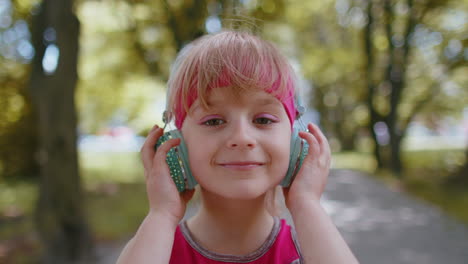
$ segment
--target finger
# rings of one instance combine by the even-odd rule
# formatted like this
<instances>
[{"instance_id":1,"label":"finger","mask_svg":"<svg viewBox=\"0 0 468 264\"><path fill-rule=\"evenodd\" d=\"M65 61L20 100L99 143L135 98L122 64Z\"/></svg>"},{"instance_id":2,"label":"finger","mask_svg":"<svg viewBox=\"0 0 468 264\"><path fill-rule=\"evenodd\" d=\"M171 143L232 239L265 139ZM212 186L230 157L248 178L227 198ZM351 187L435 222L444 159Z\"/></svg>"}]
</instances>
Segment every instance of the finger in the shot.
<instances>
[{"instance_id":1,"label":"finger","mask_svg":"<svg viewBox=\"0 0 468 264\"><path fill-rule=\"evenodd\" d=\"M310 130L319 143L320 145L320 152L326 154L330 154L331 152L328 141L324 134L323 133L317 125L311 123L310 125L309 123Z\"/></svg>"},{"instance_id":2,"label":"finger","mask_svg":"<svg viewBox=\"0 0 468 264\"><path fill-rule=\"evenodd\" d=\"M321 141L323 146L328 146L329 144L328 145L328 140L324 133L323 133L319 127L317 127L317 133L319 134L316 134L320 137L320 141Z\"/></svg>"},{"instance_id":3,"label":"finger","mask_svg":"<svg viewBox=\"0 0 468 264\"><path fill-rule=\"evenodd\" d=\"M161 131L163 130L156 125L149 131L149 132L141 149L140 152L143 152L152 149L152 144L159 138L163 131Z\"/></svg>"},{"instance_id":4,"label":"finger","mask_svg":"<svg viewBox=\"0 0 468 264\"><path fill-rule=\"evenodd\" d=\"M327 168L330 166L331 158L331 151L329 146L328 141L318 126L314 124L309 124L311 134L312 134L319 144L318 147L318 155L316 160L318 165L323 168Z\"/></svg>"},{"instance_id":5,"label":"finger","mask_svg":"<svg viewBox=\"0 0 468 264\"><path fill-rule=\"evenodd\" d=\"M301 138L306 140L309 146L308 153L306 157L306 159L310 157L310 158L317 157L320 152L320 145L319 143L313 134L309 133L309 132L302 131L298 133Z\"/></svg>"},{"instance_id":6,"label":"finger","mask_svg":"<svg viewBox=\"0 0 468 264\"><path fill-rule=\"evenodd\" d=\"M324 137L323 134L318 126L312 123L309 123L308 125L308 129L311 134L313 134L319 144L323 144Z\"/></svg>"},{"instance_id":7,"label":"finger","mask_svg":"<svg viewBox=\"0 0 468 264\"><path fill-rule=\"evenodd\" d=\"M159 127L159 126L155 124L148 133L148 135L152 132L158 129Z\"/></svg>"},{"instance_id":8,"label":"finger","mask_svg":"<svg viewBox=\"0 0 468 264\"><path fill-rule=\"evenodd\" d=\"M162 129L156 126L151 130L146 139L142 147L140 152L141 154L141 158L143 162L143 165L145 169L150 169L152 166L152 160L154 156L155 153L154 146L159 138L163 133Z\"/></svg>"}]
</instances>

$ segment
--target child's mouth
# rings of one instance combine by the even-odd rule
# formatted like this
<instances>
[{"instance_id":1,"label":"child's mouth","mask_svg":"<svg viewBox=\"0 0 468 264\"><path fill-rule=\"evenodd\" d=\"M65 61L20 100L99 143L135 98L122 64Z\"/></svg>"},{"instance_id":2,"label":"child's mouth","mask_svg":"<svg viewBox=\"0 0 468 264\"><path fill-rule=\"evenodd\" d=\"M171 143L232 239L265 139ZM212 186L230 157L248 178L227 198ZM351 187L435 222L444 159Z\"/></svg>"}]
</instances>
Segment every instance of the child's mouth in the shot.
<instances>
[{"instance_id":1,"label":"child's mouth","mask_svg":"<svg viewBox=\"0 0 468 264\"><path fill-rule=\"evenodd\" d=\"M223 167L228 169L239 170L249 170L254 169L260 167L264 165L265 164L260 162L246 161L241 161L237 162L238 161L234 162L220 163L219 165Z\"/></svg>"}]
</instances>

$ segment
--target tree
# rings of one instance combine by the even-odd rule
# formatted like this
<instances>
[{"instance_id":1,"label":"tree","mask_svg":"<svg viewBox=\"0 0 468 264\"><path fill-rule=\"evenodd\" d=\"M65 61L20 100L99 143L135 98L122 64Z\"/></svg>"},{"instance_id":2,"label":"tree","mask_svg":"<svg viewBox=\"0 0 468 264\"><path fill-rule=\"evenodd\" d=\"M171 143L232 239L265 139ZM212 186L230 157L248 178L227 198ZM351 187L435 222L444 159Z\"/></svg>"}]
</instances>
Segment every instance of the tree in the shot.
<instances>
[{"instance_id":1,"label":"tree","mask_svg":"<svg viewBox=\"0 0 468 264\"><path fill-rule=\"evenodd\" d=\"M165 86L170 70L170 66L179 50L185 45L197 37L207 32L207 21L214 21L225 28L246 26L275 20L282 11L282 0L264 1L274 6L266 9L262 5L242 3L236 0L162 1L83 1L78 5L77 14L82 23L81 46L79 69L80 76L77 92L78 106L80 117L80 133L99 133L103 128L121 123L129 126L138 131L143 131L155 122L161 122L160 117L163 109L157 109L164 106L165 94ZM258 29L262 25L257 25L254 29Z\"/></svg>"},{"instance_id":2,"label":"tree","mask_svg":"<svg viewBox=\"0 0 468 264\"><path fill-rule=\"evenodd\" d=\"M330 141L333 151L342 151L363 150L362 143L367 142L367 133L365 127L368 121L367 112L364 102L363 75L360 65L362 55L358 52L360 48L358 34L364 24L360 18L361 10L353 7L353 1L311 1L307 2L296 0L290 2L286 6L284 23L290 28L287 36L292 35L291 41L284 46L296 51L289 55L300 63L300 75L306 78L311 87L310 92L304 94L310 98L310 108L314 109L320 113L320 124ZM283 35L285 31L280 31Z\"/></svg>"},{"instance_id":3,"label":"tree","mask_svg":"<svg viewBox=\"0 0 468 264\"><path fill-rule=\"evenodd\" d=\"M433 0L417 1L412 0L400 1L385 0L381 1L374 1L370 0L367 4L366 12L367 16L367 22L363 32L363 47L365 58L365 79L367 83L367 91L366 102L370 117L369 127L374 143L374 154L379 168L387 168L391 170L398 176L402 176L401 146L409 125L425 106L437 98L443 81L440 77L424 85L430 88L424 88L423 92L419 92L422 88L414 84L408 74L408 70L411 64L418 63L426 64L428 68L438 67L443 69L443 76L460 65L462 55L454 56L454 62L444 61L443 55L438 57L435 63L418 61L414 53L425 56L424 51L419 50L423 44L420 39L427 36L421 36L421 30L428 24L425 18L431 11L436 11L448 4L448 1ZM412 96L412 94L423 94L417 97ZM443 39L443 35L438 31L439 36ZM403 109L405 104L411 106ZM396 10L400 9L398 17Z\"/></svg>"},{"instance_id":4,"label":"tree","mask_svg":"<svg viewBox=\"0 0 468 264\"><path fill-rule=\"evenodd\" d=\"M32 63L32 70L28 88L32 96L33 105L38 121L39 148L36 153L40 167L40 177L39 196L36 209L36 221L39 234L45 245L44 263L75 263L89 261L92 255L92 249L91 236L86 223L84 214L82 189L79 175L76 144L77 140L76 118L74 96L77 77L77 66L79 27L79 22L73 13L73 0L44 0L33 19L32 38L36 53ZM58 64L54 65L55 60Z\"/></svg>"},{"instance_id":5,"label":"tree","mask_svg":"<svg viewBox=\"0 0 468 264\"><path fill-rule=\"evenodd\" d=\"M350 0L328 1L308 1L291 0L285 7L285 19L276 21L277 25L272 34L287 36L279 39L293 39L284 45L294 51L289 55L299 61L301 74L311 85L311 105L320 112L320 123L327 135L334 150L353 150L369 152L374 148L375 159L380 168L394 169L397 176L402 168L401 160L399 154L404 143L409 124L415 121L428 125L435 124L449 117L453 117L459 120L468 90L464 89L467 79L463 47L467 45L464 36L466 25L461 18L466 14L461 7L467 1L435 1L379 0L357 1Z\"/></svg>"}]
</instances>

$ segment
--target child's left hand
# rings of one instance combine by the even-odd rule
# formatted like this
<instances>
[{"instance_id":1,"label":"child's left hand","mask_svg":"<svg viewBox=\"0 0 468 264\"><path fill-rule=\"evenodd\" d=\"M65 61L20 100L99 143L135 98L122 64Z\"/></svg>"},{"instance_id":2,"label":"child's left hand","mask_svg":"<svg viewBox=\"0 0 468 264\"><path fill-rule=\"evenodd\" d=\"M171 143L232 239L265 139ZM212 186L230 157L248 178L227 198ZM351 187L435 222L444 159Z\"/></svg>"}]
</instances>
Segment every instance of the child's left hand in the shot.
<instances>
[{"instance_id":1,"label":"child's left hand","mask_svg":"<svg viewBox=\"0 0 468 264\"><path fill-rule=\"evenodd\" d=\"M290 211L299 210L302 208L302 203L319 203L320 199L325 187L328 177L331 159L331 151L327 140L321 131L316 125L309 123L308 128L309 132L303 131L299 132L299 136L307 141L309 145L308 153L298 174L297 174L290 187L283 189L286 205Z\"/></svg>"}]
</instances>

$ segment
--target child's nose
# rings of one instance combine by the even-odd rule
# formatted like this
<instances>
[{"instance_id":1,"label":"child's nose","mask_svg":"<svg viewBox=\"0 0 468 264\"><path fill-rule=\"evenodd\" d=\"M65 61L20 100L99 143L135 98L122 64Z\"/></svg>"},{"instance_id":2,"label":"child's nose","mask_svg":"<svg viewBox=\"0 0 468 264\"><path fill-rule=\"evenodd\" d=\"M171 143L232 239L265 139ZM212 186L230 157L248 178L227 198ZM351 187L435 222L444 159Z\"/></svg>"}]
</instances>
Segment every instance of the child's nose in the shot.
<instances>
[{"instance_id":1,"label":"child's nose","mask_svg":"<svg viewBox=\"0 0 468 264\"><path fill-rule=\"evenodd\" d=\"M238 124L233 124L231 128L232 129L230 134L226 142L228 147L231 148L252 148L256 146L256 141L253 135L253 130L252 132L248 125L241 122Z\"/></svg>"}]
</instances>

